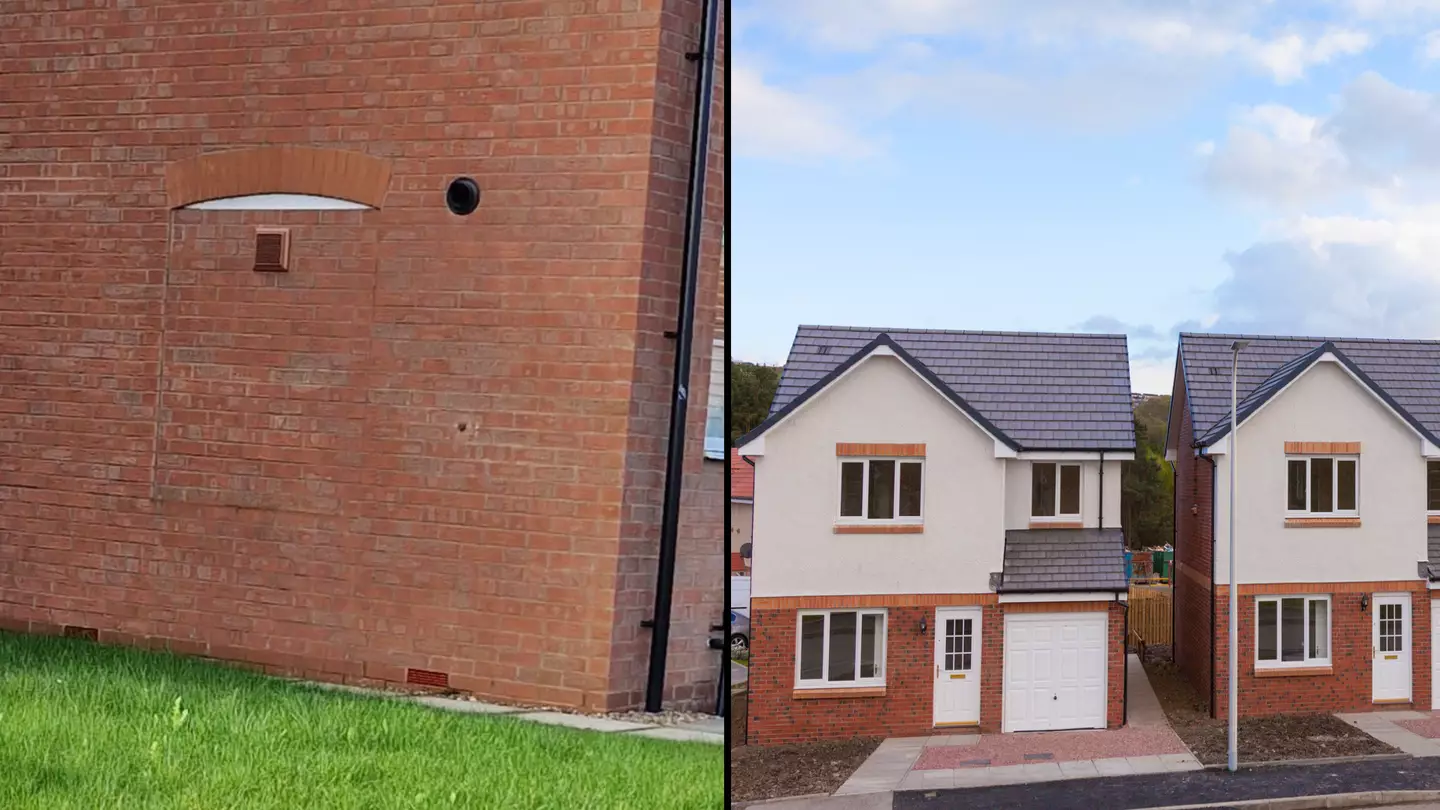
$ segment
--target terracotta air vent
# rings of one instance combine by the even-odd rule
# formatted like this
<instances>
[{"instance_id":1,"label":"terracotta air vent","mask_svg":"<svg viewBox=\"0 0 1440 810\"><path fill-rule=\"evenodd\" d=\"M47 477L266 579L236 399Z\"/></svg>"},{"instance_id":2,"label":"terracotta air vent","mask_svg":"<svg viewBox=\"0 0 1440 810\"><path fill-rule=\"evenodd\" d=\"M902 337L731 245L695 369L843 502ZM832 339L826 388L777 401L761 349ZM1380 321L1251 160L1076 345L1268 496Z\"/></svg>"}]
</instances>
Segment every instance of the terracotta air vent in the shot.
<instances>
[{"instance_id":1,"label":"terracotta air vent","mask_svg":"<svg viewBox=\"0 0 1440 810\"><path fill-rule=\"evenodd\" d=\"M406 683L416 685L440 688L449 688L448 673L411 668L406 670Z\"/></svg>"},{"instance_id":2,"label":"terracotta air vent","mask_svg":"<svg viewBox=\"0 0 1440 810\"><path fill-rule=\"evenodd\" d=\"M254 271L267 272L287 272L289 268L289 257L290 237L288 229L270 228L258 228L256 234Z\"/></svg>"}]
</instances>

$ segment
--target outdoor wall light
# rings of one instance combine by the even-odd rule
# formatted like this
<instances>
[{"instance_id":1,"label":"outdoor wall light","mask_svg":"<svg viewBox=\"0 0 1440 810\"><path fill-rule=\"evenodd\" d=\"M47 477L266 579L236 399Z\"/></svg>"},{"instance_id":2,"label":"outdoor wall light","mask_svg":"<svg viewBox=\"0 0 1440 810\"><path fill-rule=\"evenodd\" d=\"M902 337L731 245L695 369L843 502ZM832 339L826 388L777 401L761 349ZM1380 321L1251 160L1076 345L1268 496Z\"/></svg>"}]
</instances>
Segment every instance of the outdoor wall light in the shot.
<instances>
[{"instance_id":1,"label":"outdoor wall light","mask_svg":"<svg viewBox=\"0 0 1440 810\"><path fill-rule=\"evenodd\" d=\"M1362 594L1360 601L1360 605L1362 610L1363 611L1368 609L1370 600L1368 594Z\"/></svg>"},{"instance_id":2,"label":"outdoor wall light","mask_svg":"<svg viewBox=\"0 0 1440 810\"><path fill-rule=\"evenodd\" d=\"M927 622L926 618L922 616L920 623L920 631L923 636L927 631Z\"/></svg>"}]
</instances>

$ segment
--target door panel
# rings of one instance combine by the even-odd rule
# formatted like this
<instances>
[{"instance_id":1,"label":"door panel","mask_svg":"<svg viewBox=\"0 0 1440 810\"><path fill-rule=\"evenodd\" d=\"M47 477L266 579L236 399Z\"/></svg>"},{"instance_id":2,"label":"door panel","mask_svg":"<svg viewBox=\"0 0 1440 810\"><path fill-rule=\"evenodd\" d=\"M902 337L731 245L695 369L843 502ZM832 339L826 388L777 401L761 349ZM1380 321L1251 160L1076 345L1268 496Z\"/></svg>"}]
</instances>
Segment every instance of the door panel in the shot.
<instances>
[{"instance_id":1,"label":"door panel","mask_svg":"<svg viewBox=\"0 0 1440 810\"><path fill-rule=\"evenodd\" d=\"M1375 594L1372 601L1372 659L1373 701L1405 702L1411 699L1412 629L1411 603L1410 594Z\"/></svg>"},{"instance_id":2,"label":"door panel","mask_svg":"<svg viewBox=\"0 0 1440 810\"><path fill-rule=\"evenodd\" d=\"M977 608L938 608L935 617L935 646L934 725L957 725L978 724L980 699L981 621L982 611Z\"/></svg>"}]
</instances>

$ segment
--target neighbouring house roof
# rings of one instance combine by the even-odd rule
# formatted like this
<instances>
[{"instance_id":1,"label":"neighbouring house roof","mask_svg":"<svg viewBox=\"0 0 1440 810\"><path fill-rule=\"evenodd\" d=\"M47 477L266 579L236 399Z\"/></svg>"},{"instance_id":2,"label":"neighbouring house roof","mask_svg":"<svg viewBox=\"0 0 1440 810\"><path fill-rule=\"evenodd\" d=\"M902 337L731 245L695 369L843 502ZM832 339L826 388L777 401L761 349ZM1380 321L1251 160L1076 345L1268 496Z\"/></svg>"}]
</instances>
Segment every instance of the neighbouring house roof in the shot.
<instances>
[{"instance_id":1,"label":"neighbouring house roof","mask_svg":"<svg viewBox=\"0 0 1440 810\"><path fill-rule=\"evenodd\" d=\"M752 500L754 496L754 468L742 458L738 450L732 448L730 452L730 499L735 500Z\"/></svg>"},{"instance_id":2,"label":"neighbouring house roof","mask_svg":"<svg viewBox=\"0 0 1440 810\"><path fill-rule=\"evenodd\" d=\"M1228 434L1232 353L1229 345L1239 338L1250 342L1240 353L1236 380L1241 422L1328 351L1418 432L1435 444L1440 433L1440 341L1431 341L1181 333L1179 355L1197 446L1206 446Z\"/></svg>"},{"instance_id":3,"label":"neighbouring house roof","mask_svg":"<svg viewBox=\"0 0 1440 810\"><path fill-rule=\"evenodd\" d=\"M998 440L1017 450L1133 450L1135 444L1127 346L1125 335L953 331L821 326L799 327L766 422L741 441L753 439L880 345L889 347Z\"/></svg>"},{"instance_id":4,"label":"neighbouring house roof","mask_svg":"<svg viewBox=\"0 0 1440 810\"><path fill-rule=\"evenodd\" d=\"M1128 589L1125 566L1123 530L1116 528L1088 528L1084 529L1035 529L1006 531L1002 573L997 590L1001 592L1092 591L1124 591Z\"/></svg>"}]
</instances>

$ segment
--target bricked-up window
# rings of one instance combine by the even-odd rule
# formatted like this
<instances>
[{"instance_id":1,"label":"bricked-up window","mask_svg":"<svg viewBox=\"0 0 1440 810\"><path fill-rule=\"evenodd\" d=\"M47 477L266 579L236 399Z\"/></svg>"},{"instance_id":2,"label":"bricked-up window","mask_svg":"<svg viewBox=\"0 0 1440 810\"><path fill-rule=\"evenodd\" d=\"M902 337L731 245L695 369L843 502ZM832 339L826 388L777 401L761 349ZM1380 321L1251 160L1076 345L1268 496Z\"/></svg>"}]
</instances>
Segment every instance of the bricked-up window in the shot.
<instances>
[{"instance_id":1,"label":"bricked-up window","mask_svg":"<svg viewBox=\"0 0 1440 810\"><path fill-rule=\"evenodd\" d=\"M712 351L712 360L708 394L706 428L704 454L707 459L721 460L725 459L725 450L726 444L724 427L725 399L724 371L726 354L724 340L716 339Z\"/></svg>"},{"instance_id":2,"label":"bricked-up window","mask_svg":"<svg viewBox=\"0 0 1440 810\"><path fill-rule=\"evenodd\" d=\"M799 615L799 638L797 650L796 688L884 686L885 632L886 610L868 610L801 611Z\"/></svg>"},{"instance_id":3,"label":"bricked-up window","mask_svg":"<svg viewBox=\"0 0 1440 810\"><path fill-rule=\"evenodd\" d=\"M1032 474L1032 518L1078 518L1080 514L1080 492L1081 468L1079 464L1058 464L1051 462L1036 462L1031 464Z\"/></svg>"},{"instance_id":4,"label":"bricked-up window","mask_svg":"<svg viewBox=\"0 0 1440 810\"><path fill-rule=\"evenodd\" d=\"M1256 600L1257 668L1330 666L1330 598L1326 596L1295 596L1291 597L1261 597Z\"/></svg>"},{"instance_id":5,"label":"bricked-up window","mask_svg":"<svg viewBox=\"0 0 1440 810\"><path fill-rule=\"evenodd\" d=\"M921 522L923 510L923 460L884 458L858 459L848 458L840 463L840 519L845 522L862 522L885 521L907 523Z\"/></svg>"},{"instance_id":6,"label":"bricked-up window","mask_svg":"<svg viewBox=\"0 0 1440 810\"><path fill-rule=\"evenodd\" d=\"M1427 465L1427 510L1433 514L1440 514L1440 462L1430 461Z\"/></svg>"},{"instance_id":7,"label":"bricked-up window","mask_svg":"<svg viewBox=\"0 0 1440 810\"><path fill-rule=\"evenodd\" d=\"M1358 457L1350 456L1333 457L1327 456L1300 457L1290 456L1287 460L1287 513L1291 516L1331 516L1352 517L1358 515Z\"/></svg>"}]
</instances>

